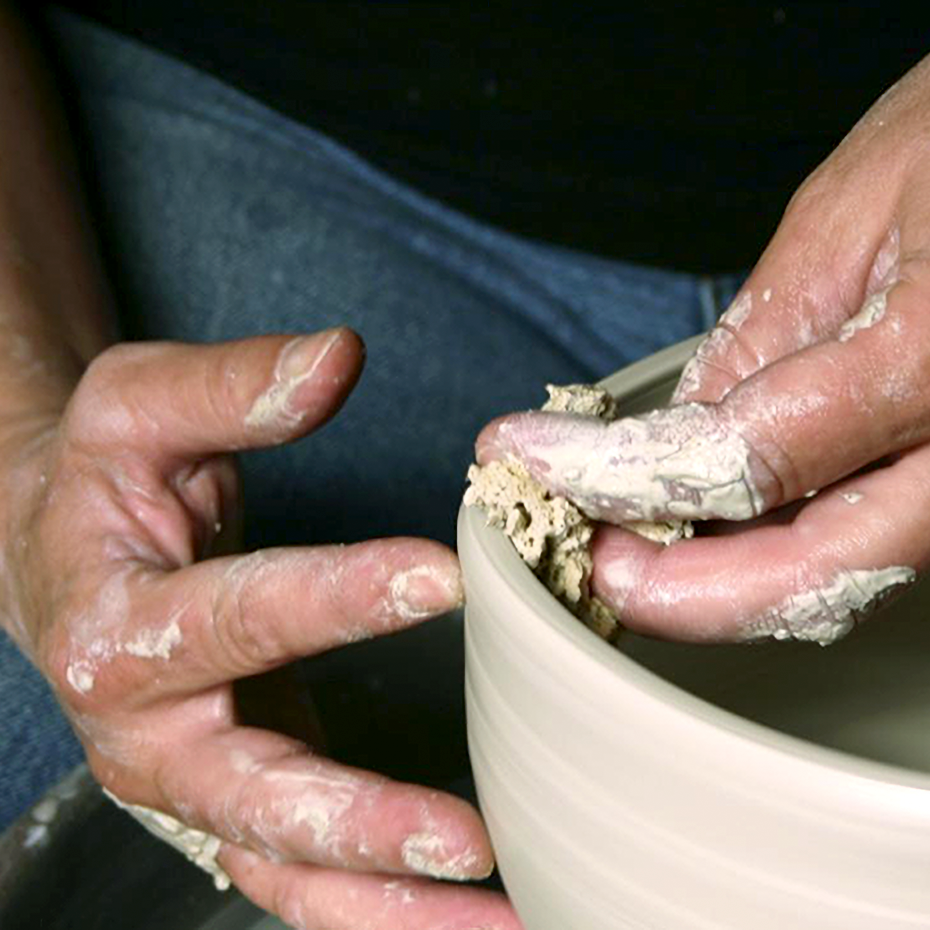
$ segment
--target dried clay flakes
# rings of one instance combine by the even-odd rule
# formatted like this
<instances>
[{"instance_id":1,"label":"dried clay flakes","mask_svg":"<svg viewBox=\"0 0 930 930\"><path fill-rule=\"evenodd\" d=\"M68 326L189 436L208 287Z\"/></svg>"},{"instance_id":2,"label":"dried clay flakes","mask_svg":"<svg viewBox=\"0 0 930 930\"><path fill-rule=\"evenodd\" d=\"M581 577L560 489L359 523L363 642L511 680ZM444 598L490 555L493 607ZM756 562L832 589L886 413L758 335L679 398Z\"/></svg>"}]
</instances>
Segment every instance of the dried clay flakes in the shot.
<instances>
[{"instance_id":1,"label":"dried clay flakes","mask_svg":"<svg viewBox=\"0 0 930 930\"><path fill-rule=\"evenodd\" d=\"M469 485L463 503L482 507L486 511L488 524L501 529L511 540L520 556L554 595L589 627L605 639L614 640L619 631L619 620L611 609L591 593L590 580L593 564L589 548L594 528L592 521L567 499L549 494L519 462L502 459L484 466L472 465L468 472ZM550 400L541 409L611 420L617 416L614 399L605 391L585 385L553 386L549 385ZM636 522L625 527L664 544L691 534L689 525Z\"/></svg>"}]
</instances>

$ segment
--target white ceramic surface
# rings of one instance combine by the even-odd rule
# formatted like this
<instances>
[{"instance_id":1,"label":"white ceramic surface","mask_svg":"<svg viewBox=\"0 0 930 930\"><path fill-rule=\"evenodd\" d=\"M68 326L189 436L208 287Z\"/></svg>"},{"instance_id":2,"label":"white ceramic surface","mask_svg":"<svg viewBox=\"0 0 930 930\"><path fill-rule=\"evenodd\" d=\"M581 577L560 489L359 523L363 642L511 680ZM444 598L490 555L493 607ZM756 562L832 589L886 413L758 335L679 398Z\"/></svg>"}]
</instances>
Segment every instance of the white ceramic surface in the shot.
<instances>
[{"instance_id":1,"label":"white ceramic surface","mask_svg":"<svg viewBox=\"0 0 930 930\"><path fill-rule=\"evenodd\" d=\"M665 644L628 636L619 652L589 632L544 590L500 533L485 527L481 512L470 508L459 515L459 549L466 578L466 674L469 744L482 809L487 819L503 880L528 930L898 930L930 927L930 615L930 589L916 590L846 640L828 649L808 644L708 647ZM663 403L694 344L687 343L633 366L605 382L631 412Z\"/></svg>"}]
</instances>

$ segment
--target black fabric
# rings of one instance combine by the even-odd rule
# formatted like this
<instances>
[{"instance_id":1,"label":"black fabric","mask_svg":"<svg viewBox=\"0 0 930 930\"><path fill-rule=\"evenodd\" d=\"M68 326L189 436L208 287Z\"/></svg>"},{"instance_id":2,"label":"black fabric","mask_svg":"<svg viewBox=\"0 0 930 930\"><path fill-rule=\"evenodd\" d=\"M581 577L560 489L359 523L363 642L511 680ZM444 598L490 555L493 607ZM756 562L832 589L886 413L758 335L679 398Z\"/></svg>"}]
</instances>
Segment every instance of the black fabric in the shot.
<instances>
[{"instance_id":1,"label":"black fabric","mask_svg":"<svg viewBox=\"0 0 930 930\"><path fill-rule=\"evenodd\" d=\"M930 47L929 19L921 6L853 2L618 4L596 10L570 5L493 3L484 5L392 2L313 2L309 0L68 0L64 5L214 72L277 108L347 143L379 165L447 203L521 233L617 257L703 272L739 269L752 262L772 232L793 188L826 156L871 102Z\"/></svg>"}]
</instances>

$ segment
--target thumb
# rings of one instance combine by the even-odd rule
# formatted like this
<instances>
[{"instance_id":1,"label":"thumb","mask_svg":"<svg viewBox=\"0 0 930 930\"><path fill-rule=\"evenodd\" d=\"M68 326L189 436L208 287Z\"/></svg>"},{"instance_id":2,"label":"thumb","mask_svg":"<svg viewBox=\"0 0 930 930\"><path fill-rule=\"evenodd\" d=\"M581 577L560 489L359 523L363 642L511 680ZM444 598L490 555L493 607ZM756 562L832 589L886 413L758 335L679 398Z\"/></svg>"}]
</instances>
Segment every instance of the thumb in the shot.
<instances>
[{"instance_id":1,"label":"thumb","mask_svg":"<svg viewBox=\"0 0 930 930\"><path fill-rule=\"evenodd\" d=\"M149 459L164 465L240 449L272 445L302 436L332 417L348 395L360 374L364 351L360 338L348 329L338 328L307 336L265 336L212 345L168 343L125 344L105 352L93 362L77 390L65 422L85 443L118 444L125 449L145 452Z\"/></svg>"}]
</instances>

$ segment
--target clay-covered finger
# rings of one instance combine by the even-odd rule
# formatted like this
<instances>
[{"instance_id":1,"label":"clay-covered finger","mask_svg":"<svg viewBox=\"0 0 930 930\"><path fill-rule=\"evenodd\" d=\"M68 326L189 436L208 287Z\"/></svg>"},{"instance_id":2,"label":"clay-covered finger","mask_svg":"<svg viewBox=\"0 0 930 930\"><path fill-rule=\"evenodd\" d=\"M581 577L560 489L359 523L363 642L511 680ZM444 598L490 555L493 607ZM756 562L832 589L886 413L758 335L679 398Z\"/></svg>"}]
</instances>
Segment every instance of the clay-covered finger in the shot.
<instances>
[{"instance_id":1,"label":"clay-covered finger","mask_svg":"<svg viewBox=\"0 0 930 930\"><path fill-rule=\"evenodd\" d=\"M714 408L695 403L606 423L593 417L543 412L520 413L491 423L478 438L477 457L480 463L511 457L519 460L548 491L569 499L592 519L615 523L637 520L695 519L749 519L761 513L764 502L758 487L768 474L738 430L726 426Z\"/></svg>"},{"instance_id":2,"label":"clay-covered finger","mask_svg":"<svg viewBox=\"0 0 930 930\"><path fill-rule=\"evenodd\" d=\"M912 218L920 191L907 190L909 178L927 176L919 128L925 118L916 102L922 98L915 70L877 102L830 157L800 186L787 208L777 231L729 308L686 366L674 395L674 403L718 403L734 386L779 359L810 346L835 338L843 324L855 315L867 300L897 279L900 260L908 255L907 230L900 227L902 202ZM896 131L888 132L886 122L895 124Z\"/></svg>"},{"instance_id":3,"label":"clay-covered finger","mask_svg":"<svg viewBox=\"0 0 930 930\"><path fill-rule=\"evenodd\" d=\"M368 927L384 930L521 930L522 925L503 895L479 889L467 889L429 881L374 874L358 874L297 864L274 864L252 853L232 847L221 850L220 860L240 889L259 906L275 913L294 930L357 930Z\"/></svg>"},{"instance_id":4,"label":"clay-covered finger","mask_svg":"<svg viewBox=\"0 0 930 930\"><path fill-rule=\"evenodd\" d=\"M262 550L246 555L217 558L167 573L130 563L84 579L94 589L85 606L61 631L65 636L50 663L60 670L60 679L74 700L103 707L115 699L137 708L166 695L192 695L208 687L269 670L294 659L399 630L459 607L463 597L459 566L454 554L442 544L420 539L393 538L350 545Z\"/></svg>"},{"instance_id":5,"label":"clay-covered finger","mask_svg":"<svg viewBox=\"0 0 930 930\"><path fill-rule=\"evenodd\" d=\"M273 549L199 563L165 577L157 593L171 606L177 641L170 669L164 669L163 688L190 691L264 671L294 659L396 631L459 607L463 596L458 561L448 548L432 541L410 538L392 538L342 546Z\"/></svg>"},{"instance_id":6,"label":"clay-covered finger","mask_svg":"<svg viewBox=\"0 0 930 930\"><path fill-rule=\"evenodd\" d=\"M836 338L844 325L860 311L862 305L897 279L899 255L899 228L875 226L873 233L846 222L838 236L827 229L805 231L790 210L782 227L735 298L686 363L672 397L672 403L716 403L723 399L735 386L767 366L798 351ZM877 237L869 252L862 249L862 237L867 234Z\"/></svg>"},{"instance_id":7,"label":"clay-covered finger","mask_svg":"<svg viewBox=\"0 0 930 930\"><path fill-rule=\"evenodd\" d=\"M218 453L276 444L305 434L334 415L354 385L360 372L363 350L360 339L348 329L339 328L305 336L266 336L210 345L171 343L124 344L107 351L95 360L77 391L68 412L67 427L87 448L108 448L117 443L121 451L143 452L151 462L165 466Z\"/></svg>"},{"instance_id":8,"label":"clay-covered finger","mask_svg":"<svg viewBox=\"0 0 930 930\"><path fill-rule=\"evenodd\" d=\"M517 415L492 423L478 439L479 461L514 455L547 488L572 500L590 517L611 522L639 519L748 519L830 484L887 455L930 439L930 416L923 387L930 362L930 338L925 319L930 300L930 270L919 258L902 262L900 280L872 297L830 340L780 359L735 386L719 404L685 404L608 424L589 418L541 412Z\"/></svg>"},{"instance_id":9,"label":"clay-covered finger","mask_svg":"<svg viewBox=\"0 0 930 930\"><path fill-rule=\"evenodd\" d=\"M475 808L458 798L428 788L401 783L315 755L293 740L263 730L238 728L179 744L159 784L168 806L187 813L186 820L193 826L276 861L304 862L355 870L420 875L458 881L486 878L494 864L487 833Z\"/></svg>"},{"instance_id":10,"label":"clay-covered finger","mask_svg":"<svg viewBox=\"0 0 930 930\"><path fill-rule=\"evenodd\" d=\"M616 608L624 624L636 631L669 639L700 641L747 641L766 638L807 640L827 644L842 637L886 600L907 588L928 564L926 507L930 506L930 449L905 455L894 464L856 476L823 491L783 519L737 528L723 535L696 538L665 547L613 527L603 527L595 538L593 586L598 597Z\"/></svg>"}]
</instances>

